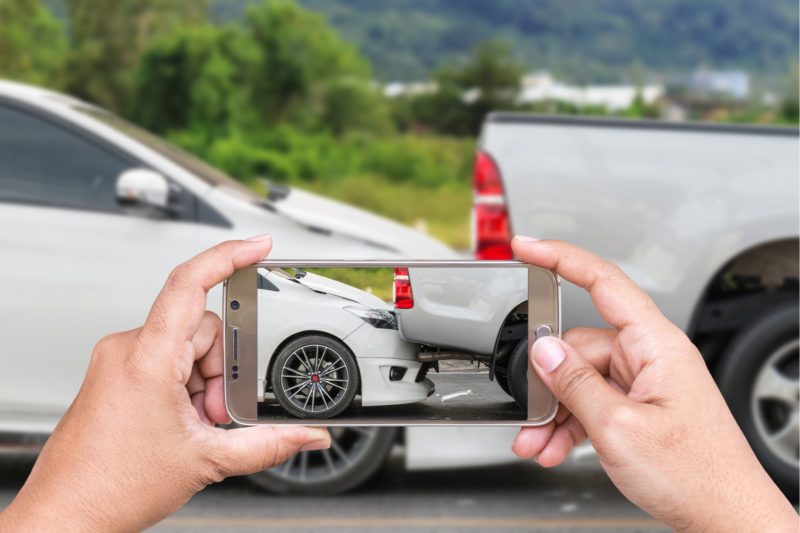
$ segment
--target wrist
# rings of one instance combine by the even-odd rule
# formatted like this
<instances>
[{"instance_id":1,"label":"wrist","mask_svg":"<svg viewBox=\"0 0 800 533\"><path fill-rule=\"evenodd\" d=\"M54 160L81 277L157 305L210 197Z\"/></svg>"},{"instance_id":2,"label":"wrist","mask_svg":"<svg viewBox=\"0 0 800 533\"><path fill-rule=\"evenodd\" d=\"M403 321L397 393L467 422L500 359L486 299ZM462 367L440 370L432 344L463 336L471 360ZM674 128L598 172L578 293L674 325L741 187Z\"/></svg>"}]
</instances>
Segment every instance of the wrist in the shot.
<instances>
[{"instance_id":1,"label":"wrist","mask_svg":"<svg viewBox=\"0 0 800 533\"><path fill-rule=\"evenodd\" d=\"M695 499L696 505L692 506L693 510L683 514L674 521L667 521L667 525L680 532L717 531L756 532L768 531L781 532L798 532L798 515L793 506L764 473L765 483L759 483L759 480L739 481L735 484L721 485L714 491L709 491Z\"/></svg>"},{"instance_id":2,"label":"wrist","mask_svg":"<svg viewBox=\"0 0 800 533\"><path fill-rule=\"evenodd\" d=\"M60 501L56 498L44 498L32 493L29 487L24 487L4 511L0 512L0 531L102 531L106 529L95 518L95 512L84 505L76 505L72 502Z\"/></svg>"}]
</instances>

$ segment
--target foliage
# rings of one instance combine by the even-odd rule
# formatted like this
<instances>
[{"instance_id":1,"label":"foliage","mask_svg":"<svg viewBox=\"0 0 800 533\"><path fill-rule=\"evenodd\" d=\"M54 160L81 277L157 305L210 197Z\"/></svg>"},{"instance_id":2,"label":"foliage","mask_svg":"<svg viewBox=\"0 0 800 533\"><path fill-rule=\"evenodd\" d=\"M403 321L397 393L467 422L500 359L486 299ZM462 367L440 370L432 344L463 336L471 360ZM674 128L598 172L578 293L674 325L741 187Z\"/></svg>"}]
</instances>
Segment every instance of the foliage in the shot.
<instances>
[{"instance_id":1,"label":"foliage","mask_svg":"<svg viewBox=\"0 0 800 533\"><path fill-rule=\"evenodd\" d=\"M59 22L40 0L0 0L0 21L3 21L0 33L0 76L30 83L58 88L61 83L63 57L66 50L66 38Z\"/></svg>"},{"instance_id":2,"label":"foliage","mask_svg":"<svg viewBox=\"0 0 800 533\"><path fill-rule=\"evenodd\" d=\"M411 107L412 116L436 130L455 135L476 135L486 114L494 110L513 110L517 108L516 101L523 72L522 64L511 57L511 46L503 41L487 41L475 47L467 61L460 65L445 65L436 72L435 79L438 88L436 92L416 98Z\"/></svg>"},{"instance_id":3,"label":"foliage","mask_svg":"<svg viewBox=\"0 0 800 533\"><path fill-rule=\"evenodd\" d=\"M786 35L797 37L797 6L778 0L770 5L750 4L746 28L737 9L722 8L719 0L695 4L685 0L617 0L576 0L568 6L555 0L536 0L523 5L515 0L395 0L391 2L324 0L298 0L331 18L303 9L295 0L122 0L112 3L96 0L45 0L65 21L62 25L39 0L0 0L0 76L56 87L106 107L163 136L263 192L262 176L354 204L425 230L457 247L467 248L471 197L470 178L475 136L487 112L500 109L566 114L608 114L604 108L585 108L557 102L516 105L524 64L552 68L554 57L565 70L597 80L604 70L623 69L640 85L645 74L641 64L658 67L707 61L716 66L758 58L756 68L773 69L761 42L752 41L765 18L777 29L765 39L775 57L796 61L796 52L783 46ZM436 92L387 100L374 81L369 57L379 57L379 76L395 78L434 71ZM783 107L768 114L759 106L714 110L716 120L797 122L797 73ZM656 116L659 110L637 99L624 116ZM333 29L334 25L364 45L364 54ZM711 43L705 55L696 53L703 42ZM504 40L493 40L499 27ZM740 8L746 0L729 0ZM209 5L214 21L206 19Z\"/></svg>"},{"instance_id":4,"label":"foliage","mask_svg":"<svg viewBox=\"0 0 800 533\"><path fill-rule=\"evenodd\" d=\"M798 2L794 0L755 2L751 0L549 0L301 0L302 6L326 14L331 23L344 37L358 45L362 53L375 65L377 77L384 80L425 79L440 65L465 56L477 44L500 35L511 43L528 67L545 68L575 83L615 82L627 75L632 64L639 61L657 72L678 73L702 64L723 68L744 68L762 75L782 76L788 63L798 63ZM213 0L212 13L219 19L230 21L240 18L245 6L254 0Z\"/></svg>"},{"instance_id":5,"label":"foliage","mask_svg":"<svg viewBox=\"0 0 800 533\"><path fill-rule=\"evenodd\" d=\"M195 24L204 21L207 5L204 0L188 2L181 0L120 0L110 3L105 0L66 0L71 38L71 46L65 69L65 87L70 93L114 110L127 112L132 94L133 71L143 50L151 41L174 31L181 26Z\"/></svg>"},{"instance_id":6,"label":"foliage","mask_svg":"<svg viewBox=\"0 0 800 533\"><path fill-rule=\"evenodd\" d=\"M188 129L203 133L206 142L227 133L236 111L237 91L243 79L237 68L244 44L241 34L232 28L220 28L204 25L181 28L170 34L155 40L143 52L134 74L134 99L131 110L131 116L134 121L155 132Z\"/></svg>"},{"instance_id":7,"label":"foliage","mask_svg":"<svg viewBox=\"0 0 800 533\"><path fill-rule=\"evenodd\" d=\"M208 24L183 28L155 40L143 51L135 76L133 119L159 133L190 128L206 135L206 142L237 132L260 135L267 129L286 124L305 131L327 130L335 135L353 131L389 133L392 127L387 107L372 83L369 66L353 47L340 39L319 16L299 8L294 2L282 1L251 6L242 25L221 27Z\"/></svg>"},{"instance_id":8,"label":"foliage","mask_svg":"<svg viewBox=\"0 0 800 533\"><path fill-rule=\"evenodd\" d=\"M269 126L284 122L300 123L308 117L310 108L318 115L330 111L324 108L331 102L325 96L331 84L349 78L353 83L369 81L371 76L369 66L353 47L342 40L327 24L321 16L298 7L294 2L283 1L265 3L248 9L245 21L245 28L254 49L253 60L248 66L247 93L248 108L256 113L260 123Z\"/></svg>"},{"instance_id":9,"label":"foliage","mask_svg":"<svg viewBox=\"0 0 800 533\"><path fill-rule=\"evenodd\" d=\"M255 134L238 133L214 139L208 146L198 132L184 131L168 133L169 139L240 179L258 176L285 183L337 182L342 178L355 175L373 175L382 177L393 183L413 183L418 186L431 188L442 184L467 183L475 142L471 140L407 135L375 136L352 132L340 138L325 132L308 133L286 124L271 129Z\"/></svg>"}]
</instances>

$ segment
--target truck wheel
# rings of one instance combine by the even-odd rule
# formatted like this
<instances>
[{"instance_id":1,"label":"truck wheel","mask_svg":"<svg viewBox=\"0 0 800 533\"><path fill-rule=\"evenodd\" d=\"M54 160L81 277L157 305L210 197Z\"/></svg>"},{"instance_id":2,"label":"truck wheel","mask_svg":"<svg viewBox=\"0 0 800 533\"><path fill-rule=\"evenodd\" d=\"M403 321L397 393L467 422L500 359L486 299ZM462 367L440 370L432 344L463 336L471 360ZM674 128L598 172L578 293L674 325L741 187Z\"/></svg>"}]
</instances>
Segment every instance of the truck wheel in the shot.
<instances>
[{"instance_id":1,"label":"truck wheel","mask_svg":"<svg viewBox=\"0 0 800 533\"><path fill-rule=\"evenodd\" d=\"M317 418L322 419L335 417L350 406L359 387L359 376L355 359L346 346L339 341L322 335L306 335L292 341L280 350L272 367L270 382L274 393L281 406L292 415L299 418Z\"/></svg>"},{"instance_id":2,"label":"truck wheel","mask_svg":"<svg viewBox=\"0 0 800 533\"><path fill-rule=\"evenodd\" d=\"M800 383L798 379L798 349L800 345L799 314L797 304L793 303L767 312L735 336L725 350L716 377L721 390L730 408L762 465L789 498L796 498L798 493L799 440L798 433L798 401L800 397Z\"/></svg>"},{"instance_id":3,"label":"truck wheel","mask_svg":"<svg viewBox=\"0 0 800 533\"><path fill-rule=\"evenodd\" d=\"M527 338L522 338L513 349L509 357L507 383L511 395L522 409L527 409L528 401L528 384L527 380L528 364Z\"/></svg>"},{"instance_id":4,"label":"truck wheel","mask_svg":"<svg viewBox=\"0 0 800 533\"><path fill-rule=\"evenodd\" d=\"M494 380L501 388L504 392L513 397L511 390L508 383L508 369L506 365L501 365L496 363L494 371ZM503 362L508 363L508 359Z\"/></svg>"},{"instance_id":5,"label":"truck wheel","mask_svg":"<svg viewBox=\"0 0 800 533\"><path fill-rule=\"evenodd\" d=\"M331 449L301 453L292 457L283 464L247 477L259 487L270 492L280 494L306 494L327 495L344 493L357 487L366 481L385 463L393 444L397 441L398 428L381 428L337 427L330 428L331 438Z\"/></svg>"}]
</instances>

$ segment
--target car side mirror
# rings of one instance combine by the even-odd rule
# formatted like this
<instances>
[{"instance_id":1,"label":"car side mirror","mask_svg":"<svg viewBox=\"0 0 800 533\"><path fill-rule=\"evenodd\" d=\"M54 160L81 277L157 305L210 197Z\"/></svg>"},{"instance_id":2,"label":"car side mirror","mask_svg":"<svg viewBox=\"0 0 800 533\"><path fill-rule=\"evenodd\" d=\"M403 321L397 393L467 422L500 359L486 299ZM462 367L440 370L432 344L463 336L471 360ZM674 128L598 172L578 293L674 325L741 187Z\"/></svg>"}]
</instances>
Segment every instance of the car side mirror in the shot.
<instances>
[{"instance_id":1,"label":"car side mirror","mask_svg":"<svg viewBox=\"0 0 800 533\"><path fill-rule=\"evenodd\" d=\"M116 183L116 197L119 204L125 206L151 208L163 212L170 211L170 186L168 180L158 172L144 168L134 168L122 172L118 177Z\"/></svg>"}]
</instances>

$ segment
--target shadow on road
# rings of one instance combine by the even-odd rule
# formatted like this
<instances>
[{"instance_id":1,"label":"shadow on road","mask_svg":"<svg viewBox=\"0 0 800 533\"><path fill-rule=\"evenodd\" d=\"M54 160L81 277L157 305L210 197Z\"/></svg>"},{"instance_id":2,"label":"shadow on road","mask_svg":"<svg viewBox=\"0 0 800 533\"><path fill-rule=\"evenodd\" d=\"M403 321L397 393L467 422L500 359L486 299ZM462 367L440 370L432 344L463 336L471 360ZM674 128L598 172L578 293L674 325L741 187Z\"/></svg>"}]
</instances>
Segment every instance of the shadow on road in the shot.
<instances>
[{"instance_id":1,"label":"shadow on road","mask_svg":"<svg viewBox=\"0 0 800 533\"><path fill-rule=\"evenodd\" d=\"M378 474L352 493L332 496L276 496L262 492L245 478L233 478L212 486L196 496L180 511L157 526L156 531L274 531L290 529L294 532L330 530L332 526L338 531L373 531L383 529L399 531L659 531L663 529L627 501L613 486L593 460L584 465L574 460L560 468L547 470L530 463L517 463L493 467L415 472L405 471L400 454L396 454ZM7 505L22 485L33 464L33 458L29 457L0 457L0 507Z\"/></svg>"}]
</instances>

